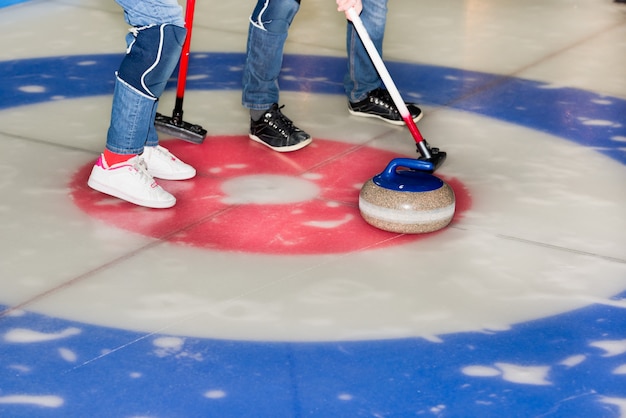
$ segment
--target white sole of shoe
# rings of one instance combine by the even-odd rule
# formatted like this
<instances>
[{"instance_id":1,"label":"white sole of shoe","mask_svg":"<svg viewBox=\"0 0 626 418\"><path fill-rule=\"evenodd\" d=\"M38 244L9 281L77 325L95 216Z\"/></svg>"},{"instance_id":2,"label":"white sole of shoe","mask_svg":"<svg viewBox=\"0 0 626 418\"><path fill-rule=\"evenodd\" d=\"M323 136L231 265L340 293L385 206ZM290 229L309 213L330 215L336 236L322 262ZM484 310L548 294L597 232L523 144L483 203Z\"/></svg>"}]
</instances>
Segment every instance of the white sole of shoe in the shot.
<instances>
[{"instance_id":1,"label":"white sole of shoe","mask_svg":"<svg viewBox=\"0 0 626 418\"><path fill-rule=\"evenodd\" d=\"M125 194L116 189L114 189L91 178L89 178L88 182L88 186L95 190L100 192L120 199L134 204L139 206L158 209L164 209L169 208L174 206L176 202L176 199L165 201L144 201Z\"/></svg>"},{"instance_id":2,"label":"white sole of shoe","mask_svg":"<svg viewBox=\"0 0 626 418\"><path fill-rule=\"evenodd\" d=\"M348 108L349 113L354 116L362 117L373 118L379 119L387 123L397 126L402 126L406 124L403 120L399 121L390 120L378 115L374 115L372 114L354 111L352 109ZM416 123L423 118L423 112L422 111L417 117L412 120Z\"/></svg>"},{"instance_id":3,"label":"white sole of shoe","mask_svg":"<svg viewBox=\"0 0 626 418\"><path fill-rule=\"evenodd\" d=\"M249 138L254 141L259 143L275 151L280 152L290 152L298 150L304 148L312 142L312 137L295 145L282 147L273 147L263 141L258 137L252 134L249 134Z\"/></svg>"}]
</instances>

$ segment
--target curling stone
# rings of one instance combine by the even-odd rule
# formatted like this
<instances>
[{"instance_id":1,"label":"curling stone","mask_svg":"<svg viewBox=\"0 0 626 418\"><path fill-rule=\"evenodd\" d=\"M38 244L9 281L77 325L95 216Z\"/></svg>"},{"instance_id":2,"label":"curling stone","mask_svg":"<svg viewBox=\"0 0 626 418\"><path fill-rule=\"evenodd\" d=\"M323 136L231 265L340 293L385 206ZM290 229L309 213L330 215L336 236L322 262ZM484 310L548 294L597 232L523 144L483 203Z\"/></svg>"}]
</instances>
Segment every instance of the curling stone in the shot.
<instances>
[{"instance_id":1,"label":"curling stone","mask_svg":"<svg viewBox=\"0 0 626 418\"><path fill-rule=\"evenodd\" d=\"M446 227L451 221L455 212L455 197L454 192L450 186L442 180L432 174L434 167L430 162L406 158L396 158L389 163L384 171L366 182L361 189L359 199L359 208L362 216L366 222L375 227L384 230L397 233L414 234L433 232Z\"/></svg>"}]
</instances>

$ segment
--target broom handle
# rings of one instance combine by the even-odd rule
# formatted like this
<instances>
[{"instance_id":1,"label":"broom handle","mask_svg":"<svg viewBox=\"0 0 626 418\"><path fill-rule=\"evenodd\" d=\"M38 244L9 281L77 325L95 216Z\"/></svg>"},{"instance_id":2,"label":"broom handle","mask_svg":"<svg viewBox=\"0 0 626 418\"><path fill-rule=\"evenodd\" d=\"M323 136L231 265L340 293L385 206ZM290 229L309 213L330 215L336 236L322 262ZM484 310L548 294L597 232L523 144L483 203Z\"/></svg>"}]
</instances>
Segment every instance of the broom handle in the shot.
<instances>
[{"instance_id":1,"label":"broom handle","mask_svg":"<svg viewBox=\"0 0 626 418\"><path fill-rule=\"evenodd\" d=\"M413 120L407 107L389 73L361 20L353 7L348 10L348 16L352 22L373 63L396 106L418 146L422 155L426 158L431 158L430 153L424 143L424 139Z\"/></svg>"},{"instance_id":2,"label":"broom handle","mask_svg":"<svg viewBox=\"0 0 626 418\"><path fill-rule=\"evenodd\" d=\"M186 79L187 75L192 31L195 5L195 0L187 0L185 14L185 25L187 30L187 34L183 46L180 61L175 108L181 116L182 114L182 105L186 84Z\"/></svg>"}]
</instances>

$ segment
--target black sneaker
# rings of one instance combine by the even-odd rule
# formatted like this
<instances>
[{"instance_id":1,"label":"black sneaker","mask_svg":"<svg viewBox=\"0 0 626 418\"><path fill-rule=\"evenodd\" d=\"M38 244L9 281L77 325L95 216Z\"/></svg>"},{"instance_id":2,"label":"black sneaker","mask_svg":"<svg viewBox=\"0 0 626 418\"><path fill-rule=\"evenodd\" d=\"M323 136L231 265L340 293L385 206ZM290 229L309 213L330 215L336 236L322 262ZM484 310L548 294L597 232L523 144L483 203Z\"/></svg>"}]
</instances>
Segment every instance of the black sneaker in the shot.
<instances>
[{"instance_id":1,"label":"black sneaker","mask_svg":"<svg viewBox=\"0 0 626 418\"><path fill-rule=\"evenodd\" d=\"M378 118L395 125L405 125L400 113L395 105L391 96L387 90L379 88L369 92L367 97L363 100L358 102L349 102L348 107L351 114L357 116ZM413 103L405 103L415 123L422 118L423 114L420 108Z\"/></svg>"},{"instance_id":2,"label":"black sneaker","mask_svg":"<svg viewBox=\"0 0 626 418\"><path fill-rule=\"evenodd\" d=\"M292 121L284 115L280 111L284 106L279 107L275 102L263 115L258 121L251 120L249 138L279 152L288 152L298 150L312 142L311 136L294 125Z\"/></svg>"}]
</instances>

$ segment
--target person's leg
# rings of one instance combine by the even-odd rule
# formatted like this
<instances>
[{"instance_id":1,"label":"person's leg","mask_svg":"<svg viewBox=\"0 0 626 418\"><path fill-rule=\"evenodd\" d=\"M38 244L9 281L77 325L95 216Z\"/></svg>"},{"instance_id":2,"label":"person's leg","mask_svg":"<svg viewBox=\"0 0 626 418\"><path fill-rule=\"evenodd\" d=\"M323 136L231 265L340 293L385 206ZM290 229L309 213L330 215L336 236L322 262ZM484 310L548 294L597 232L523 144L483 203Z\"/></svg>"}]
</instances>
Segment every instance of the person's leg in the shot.
<instances>
[{"instance_id":1,"label":"person's leg","mask_svg":"<svg viewBox=\"0 0 626 418\"><path fill-rule=\"evenodd\" d=\"M284 46L288 35L289 28L300 6L299 1L293 0L259 0L250 18L247 44L246 59L243 75L243 84L242 103L245 108L256 110L266 110L279 101L279 93L278 78L282 67Z\"/></svg>"},{"instance_id":2,"label":"person's leg","mask_svg":"<svg viewBox=\"0 0 626 418\"><path fill-rule=\"evenodd\" d=\"M154 117L158 100L179 59L186 33L181 7L176 0L115 0L124 10L125 20L133 27L126 38L127 52L116 74L116 81L113 99L111 122L107 136L106 149L119 154L138 154L142 152L145 145L155 146L159 143L154 125Z\"/></svg>"},{"instance_id":3,"label":"person's leg","mask_svg":"<svg viewBox=\"0 0 626 418\"><path fill-rule=\"evenodd\" d=\"M369 92L382 86L382 82L377 71L370 58L353 24L348 21L347 30L346 43L348 59L348 70L344 82L346 93L350 102L357 102L363 100ZM387 0L362 0L363 8L360 18L380 56L382 57L383 43L385 31L387 11Z\"/></svg>"},{"instance_id":4,"label":"person's leg","mask_svg":"<svg viewBox=\"0 0 626 418\"><path fill-rule=\"evenodd\" d=\"M344 80L344 86L348 101L349 112L355 116L374 117L390 123L400 125L404 124L401 116L388 92L384 87L378 73L353 24L348 22L346 39L348 59L348 71ZM360 17L373 43L382 58L383 40L385 32L387 12L387 0L362 0L363 10ZM406 103L414 121L418 121L423 116L421 111L414 103Z\"/></svg>"},{"instance_id":5,"label":"person's leg","mask_svg":"<svg viewBox=\"0 0 626 418\"><path fill-rule=\"evenodd\" d=\"M105 150L94 167L87 184L96 190L142 206L161 208L173 206L177 200L154 181L150 168L139 154L143 152L146 145L152 150L157 151L158 140L154 126L154 116L158 100L179 59L186 33L181 8L175 0L147 0L143 1L127 0L117 0L124 10L126 19L133 27L127 38L127 52L116 74L110 123ZM177 178L189 178L195 176L195 169L177 160L168 159L169 155L159 151L156 158L151 158L150 165L158 169L156 173L164 173L164 167L170 167ZM165 177L172 177L172 172L166 172Z\"/></svg>"},{"instance_id":6,"label":"person's leg","mask_svg":"<svg viewBox=\"0 0 626 418\"><path fill-rule=\"evenodd\" d=\"M279 99L279 91L278 78L282 67L284 46L287 38L289 28L300 6L299 0L259 0L250 18L246 59L243 76L242 106L250 110L250 138L279 152L293 151L302 148L311 142L311 136L295 126L292 121L283 115L278 105Z\"/></svg>"}]
</instances>

